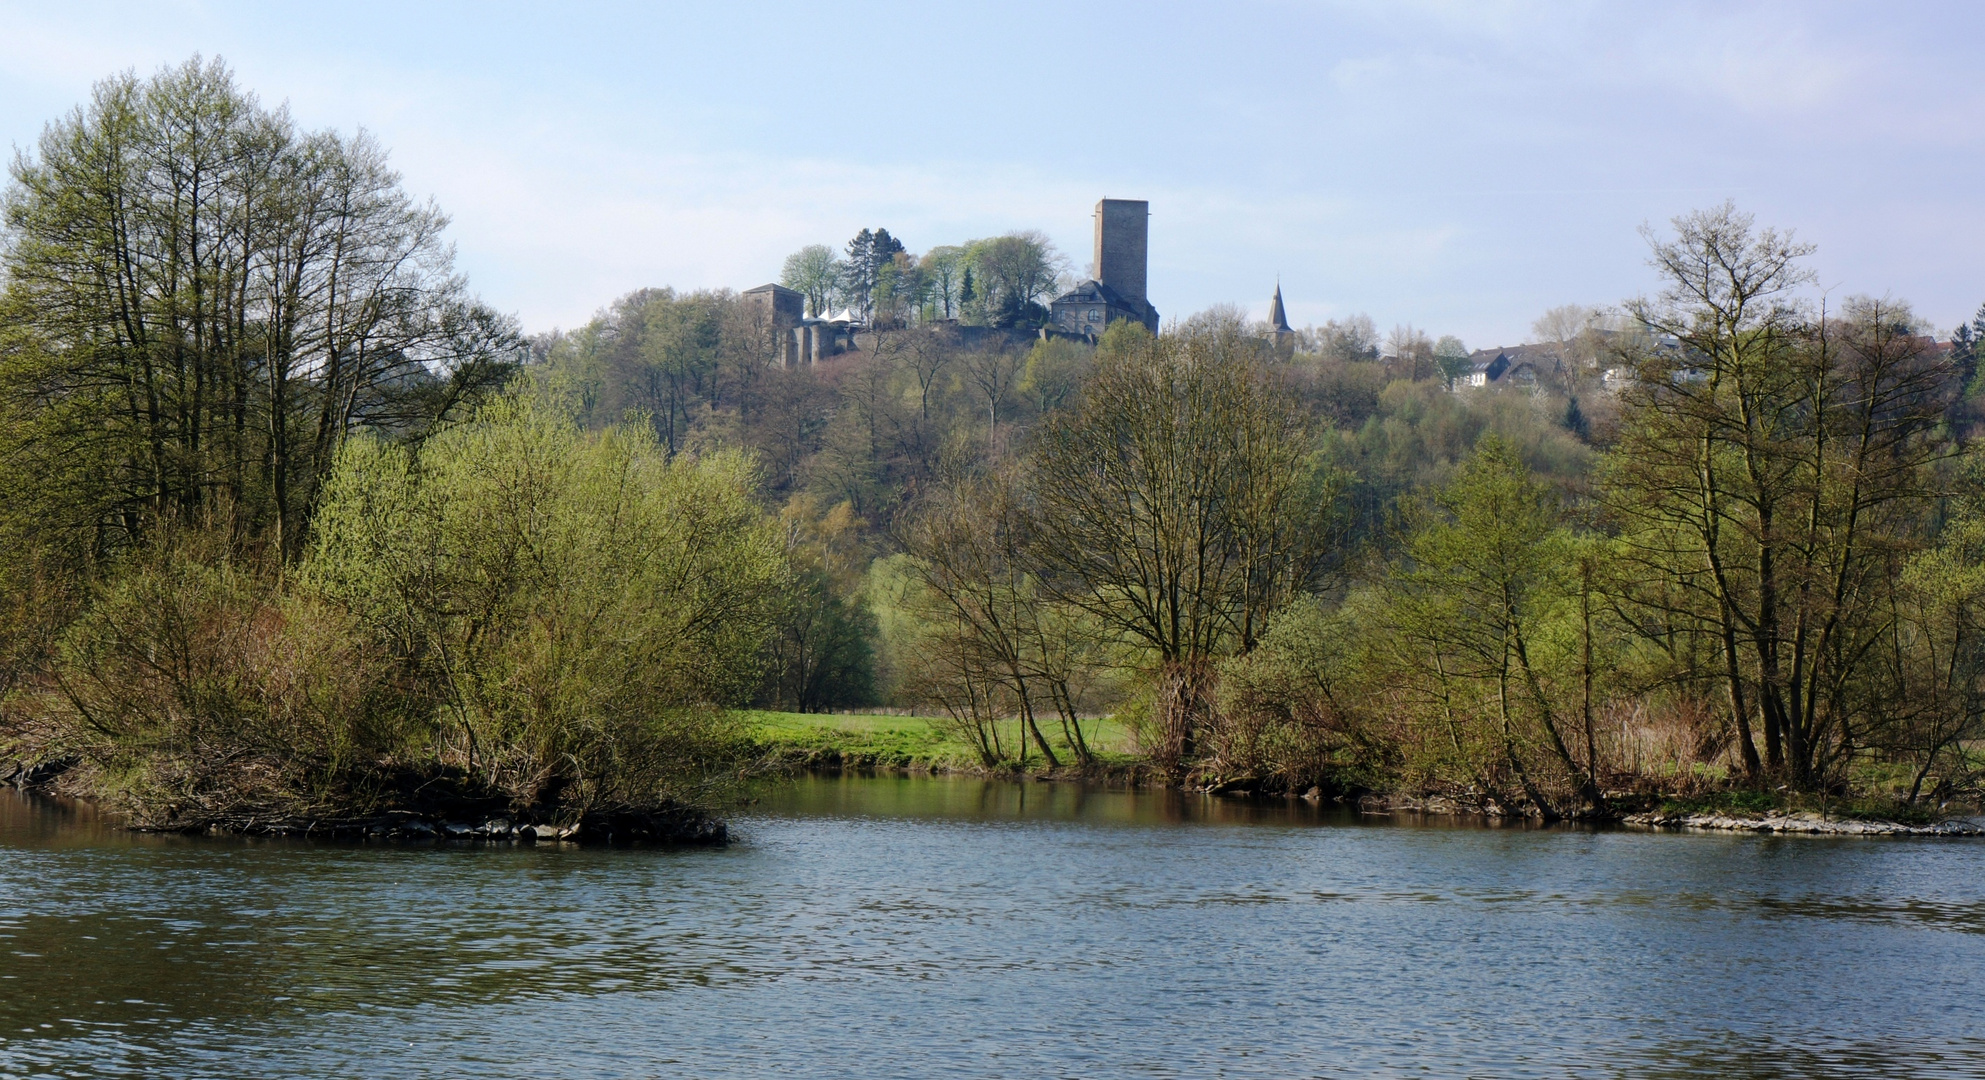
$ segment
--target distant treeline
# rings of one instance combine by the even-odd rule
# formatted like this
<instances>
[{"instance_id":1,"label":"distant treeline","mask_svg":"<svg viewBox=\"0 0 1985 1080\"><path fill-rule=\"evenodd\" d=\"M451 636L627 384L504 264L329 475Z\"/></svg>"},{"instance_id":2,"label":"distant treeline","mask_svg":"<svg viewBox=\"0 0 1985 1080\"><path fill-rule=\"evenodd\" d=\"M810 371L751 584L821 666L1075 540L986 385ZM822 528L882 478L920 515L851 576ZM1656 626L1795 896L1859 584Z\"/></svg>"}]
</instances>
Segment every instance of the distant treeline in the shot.
<instances>
[{"instance_id":1,"label":"distant treeline","mask_svg":"<svg viewBox=\"0 0 1985 1080\"><path fill-rule=\"evenodd\" d=\"M197 61L150 78L114 77L16 165L6 199L0 325L0 687L11 754L73 762L66 784L164 823L201 823L260 813L358 813L443 787L551 821L708 800L740 764L732 705L808 710L892 704L936 711L996 769L1028 753L1061 768L1098 765L1083 725L1104 712L1131 722L1148 765L1175 783L1450 795L1550 815L1598 811L1614 797L1727 786L1942 799L1975 791L1985 672L1985 511L1976 456L1973 335L1938 345L1903 304L1862 299L1819 310L1804 300L1806 248L1726 206L1685 216L1652 249L1662 291L1609 314L1565 307L1546 316L1525 384L1470 387L1461 343L1347 318L1278 347L1236 309L1213 309L1153 334L1117 323L1093 346L889 314L905 275L936 270L880 231L856 238L873 331L842 357L787 369L736 294L641 289L575 330L529 338L473 300L450 264L439 211L407 199L376 146L294 126ZM815 308L852 277L824 248L826 265ZM961 271L1003 256L960 246Z\"/></svg>"}]
</instances>

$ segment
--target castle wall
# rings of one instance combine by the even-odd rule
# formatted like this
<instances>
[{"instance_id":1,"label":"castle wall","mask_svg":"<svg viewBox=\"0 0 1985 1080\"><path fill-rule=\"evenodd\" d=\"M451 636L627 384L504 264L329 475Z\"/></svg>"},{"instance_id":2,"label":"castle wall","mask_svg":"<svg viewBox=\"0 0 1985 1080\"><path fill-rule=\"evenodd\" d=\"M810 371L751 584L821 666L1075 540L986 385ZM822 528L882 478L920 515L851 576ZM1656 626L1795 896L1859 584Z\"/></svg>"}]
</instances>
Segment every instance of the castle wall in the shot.
<instances>
[{"instance_id":1,"label":"castle wall","mask_svg":"<svg viewBox=\"0 0 1985 1080\"><path fill-rule=\"evenodd\" d=\"M797 325L802 321L804 300L803 294L773 284L745 291L740 297L747 309L766 324L783 330Z\"/></svg>"},{"instance_id":2,"label":"castle wall","mask_svg":"<svg viewBox=\"0 0 1985 1080\"><path fill-rule=\"evenodd\" d=\"M1144 200L1102 199L1097 205L1095 216L1095 279L1109 286L1126 299L1147 301L1147 279L1149 202Z\"/></svg>"}]
</instances>

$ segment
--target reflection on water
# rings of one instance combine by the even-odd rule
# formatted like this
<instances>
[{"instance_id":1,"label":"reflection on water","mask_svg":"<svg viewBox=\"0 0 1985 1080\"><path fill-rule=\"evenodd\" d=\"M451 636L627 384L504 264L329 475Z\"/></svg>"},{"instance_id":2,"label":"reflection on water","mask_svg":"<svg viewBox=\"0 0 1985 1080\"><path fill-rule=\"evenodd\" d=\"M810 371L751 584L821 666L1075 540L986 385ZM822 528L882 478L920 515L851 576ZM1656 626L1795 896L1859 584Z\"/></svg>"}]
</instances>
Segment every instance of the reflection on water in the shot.
<instances>
[{"instance_id":1,"label":"reflection on water","mask_svg":"<svg viewBox=\"0 0 1985 1080\"><path fill-rule=\"evenodd\" d=\"M86 812L0 793L0 1075L813 1076L1985 1076L1985 1027L1971 1006L1985 945L1985 843L1948 841L1644 834L1374 819L1296 801L1261 803L1058 785L847 777L769 788L736 824L737 843L725 850L597 850L568 847L403 847L131 836Z\"/></svg>"},{"instance_id":2,"label":"reflection on water","mask_svg":"<svg viewBox=\"0 0 1985 1080\"><path fill-rule=\"evenodd\" d=\"M760 813L787 816L854 816L943 820L1014 820L1076 822L1086 825L1148 825L1202 823L1314 824L1325 820L1356 821L1357 813L1332 804L1314 804L1298 799L1251 800L1220 798L1166 789L1103 789L1074 784L950 778L839 775L802 777L796 781L765 784L753 808Z\"/></svg>"},{"instance_id":3,"label":"reflection on water","mask_svg":"<svg viewBox=\"0 0 1985 1080\"><path fill-rule=\"evenodd\" d=\"M765 784L753 808L760 813L799 816L861 816L897 818L1058 821L1091 825L1271 824L1296 825L1373 823L1501 828L1536 828L1528 819L1446 818L1406 814L1376 817L1339 804L1308 802L1298 798L1249 799L1220 797L1167 789L1095 788L1075 784L903 776L809 776L796 781Z\"/></svg>"}]
</instances>

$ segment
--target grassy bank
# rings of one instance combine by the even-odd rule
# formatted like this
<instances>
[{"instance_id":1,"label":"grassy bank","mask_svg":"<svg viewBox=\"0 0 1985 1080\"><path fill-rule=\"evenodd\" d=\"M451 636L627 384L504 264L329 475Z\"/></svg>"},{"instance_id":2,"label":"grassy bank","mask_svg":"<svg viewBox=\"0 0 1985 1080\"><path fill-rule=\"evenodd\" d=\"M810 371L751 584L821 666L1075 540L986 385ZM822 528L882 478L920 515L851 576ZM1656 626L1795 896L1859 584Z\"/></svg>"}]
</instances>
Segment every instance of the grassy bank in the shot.
<instances>
[{"instance_id":1,"label":"grassy bank","mask_svg":"<svg viewBox=\"0 0 1985 1080\"><path fill-rule=\"evenodd\" d=\"M972 744L955 737L934 717L866 714L810 714L751 710L742 712L750 741L768 768L868 768L944 772L1022 771L1038 773L1050 771L1038 751L1029 744L1024 762L1019 759L1020 723L1002 724L997 737L1010 752L1005 770L989 770ZM1100 764L1117 769L1137 764L1133 736L1124 724L1108 718L1084 721L1084 738ZM1058 724L1042 726L1051 747L1064 768L1074 766L1077 757Z\"/></svg>"}]
</instances>

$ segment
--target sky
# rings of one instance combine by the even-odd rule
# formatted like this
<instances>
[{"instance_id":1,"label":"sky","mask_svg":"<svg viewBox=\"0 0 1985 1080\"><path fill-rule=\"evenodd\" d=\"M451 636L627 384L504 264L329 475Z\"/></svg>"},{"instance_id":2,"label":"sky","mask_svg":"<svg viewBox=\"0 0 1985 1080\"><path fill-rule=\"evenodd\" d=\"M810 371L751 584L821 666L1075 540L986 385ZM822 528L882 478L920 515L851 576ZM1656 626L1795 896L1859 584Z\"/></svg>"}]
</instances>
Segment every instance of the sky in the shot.
<instances>
[{"instance_id":1,"label":"sky","mask_svg":"<svg viewBox=\"0 0 1985 1080\"><path fill-rule=\"evenodd\" d=\"M615 297L643 286L744 289L775 279L785 255L810 242L841 246L861 227L885 226L915 251L1018 229L1043 230L1079 270L1091 260L1090 212L1099 197L1150 199L1150 299L1167 318L1231 302L1262 316L1278 279L1297 326L1360 313L1485 347L1527 341L1535 317L1561 303L1608 305L1657 288L1641 229L1726 200L1819 246L1810 262L1828 296L1891 295L1946 333L1985 302L1985 80L1978 75L1985 6L1974 2L1347 2L856 4L146 3L0 2L0 141L31 155L42 126L84 101L96 79L218 54L266 104L286 103L303 127L370 130L390 151L408 189L441 204L471 286L532 331L579 325Z\"/></svg>"}]
</instances>

